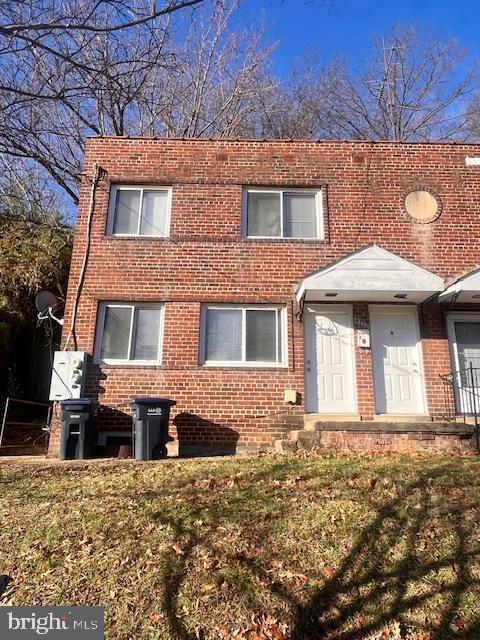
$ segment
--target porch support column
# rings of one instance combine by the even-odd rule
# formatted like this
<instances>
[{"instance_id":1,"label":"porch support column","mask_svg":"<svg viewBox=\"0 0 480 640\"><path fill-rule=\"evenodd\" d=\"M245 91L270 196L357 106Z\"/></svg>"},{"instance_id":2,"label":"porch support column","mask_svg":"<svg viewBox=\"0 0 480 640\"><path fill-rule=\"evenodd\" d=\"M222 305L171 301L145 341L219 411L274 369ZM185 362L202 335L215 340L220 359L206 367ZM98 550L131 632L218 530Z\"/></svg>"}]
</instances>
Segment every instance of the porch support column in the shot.
<instances>
[{"instance_id":1,"label":"porch support column","mask_svg":"<svg viewBox=\"0 0 480 640\"><path fill-rule=\"evenodd\" d=\"M374 386L372 352L370 348L362 348L358 346L357 333L358 329L370 329L368 303L358 302L353 304L354 344L355 357L356 377L357 413L359 413L363 420L372 420L375 413L375 390Z\"/></svg>"},{"instance_id":2,"label":"porch support column","mask_svg":"<svg viewBox=\"0 0 480 640\"><path fill-rule=\"evenodd\" d=\"M440 418L445 411L444 387L440 376L448 373L452 370L446 324L439 305L429 305L419 309L419 318L421 339L428 410L429 415Z\"/></svg>"}]
</instances>

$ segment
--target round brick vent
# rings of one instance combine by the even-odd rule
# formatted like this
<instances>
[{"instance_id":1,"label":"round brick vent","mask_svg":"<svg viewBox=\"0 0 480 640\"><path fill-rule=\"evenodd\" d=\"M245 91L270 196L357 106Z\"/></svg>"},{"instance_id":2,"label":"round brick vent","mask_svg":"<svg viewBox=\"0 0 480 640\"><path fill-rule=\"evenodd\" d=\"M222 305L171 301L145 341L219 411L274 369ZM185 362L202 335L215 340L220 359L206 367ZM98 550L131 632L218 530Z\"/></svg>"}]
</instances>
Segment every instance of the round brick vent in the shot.
<instances>
[{"instance_id":1,"label":"round brick vent","mask_svg":"<svg viewBox=\"0 0 480 640\"><path fill-rule=\"evenodd\" d=\"M432 222L438 218L441 212L441 204L438 197L430 191L424 190L414 190L405 195L404 205L405 213L414 221L420 223L427 223Z\"/></svg>"}]
</instances>

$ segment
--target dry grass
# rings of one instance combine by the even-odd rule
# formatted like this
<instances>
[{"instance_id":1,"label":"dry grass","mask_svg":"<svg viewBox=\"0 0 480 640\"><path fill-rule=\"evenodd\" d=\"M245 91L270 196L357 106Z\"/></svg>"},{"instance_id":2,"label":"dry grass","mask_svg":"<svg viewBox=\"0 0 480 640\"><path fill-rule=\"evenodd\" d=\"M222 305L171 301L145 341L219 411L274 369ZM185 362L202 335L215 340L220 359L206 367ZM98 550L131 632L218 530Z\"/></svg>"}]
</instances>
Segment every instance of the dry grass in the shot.
<instances>
[{"instance_id":1,"label":"dry grass","mask_svg":"<svg viewBox=\"0 0 480 640\"><path fill-rule=\"evenodd\" d=\"M480 461L474 458L331 457L311 456L274 456L139 463L128 461L53 463L0 462L0 572L14 578L0 602L16 604L104 604L108 639L178 638L185 640L200 638L298 639L333 638L349 639L372 638L480 638Z\"/></svg>"}]
</instances>

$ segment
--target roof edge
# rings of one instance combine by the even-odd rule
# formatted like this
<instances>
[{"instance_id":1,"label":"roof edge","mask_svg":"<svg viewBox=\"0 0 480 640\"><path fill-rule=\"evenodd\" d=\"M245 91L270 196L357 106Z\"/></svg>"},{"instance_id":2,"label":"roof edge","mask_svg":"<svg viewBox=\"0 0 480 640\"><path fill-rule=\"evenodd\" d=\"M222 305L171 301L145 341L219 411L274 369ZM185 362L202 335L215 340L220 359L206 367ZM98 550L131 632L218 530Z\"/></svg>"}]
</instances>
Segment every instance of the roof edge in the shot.
<instances>
[{"instance_id":1,"label":"roof edge","mask_svg":"<svg viewBox=\"0 0 480 640\"><path fill-rule=\"evenodd\" d=\"M466 141L431 141L427 140L421 141L365 140L357 139L314 139L270 138L230 138L208 137L176 137L154 136L139 136L97 135L86 136L87 141L116 140L134 140L172 142L184 141L200 142L247 143L257 143L274 144L278 143L303 144L343 144L381 146L396 146L400 147L411 146L419 146L458 147L480 147L480 141L464 142Z\"/></svg>"}]
</instances>

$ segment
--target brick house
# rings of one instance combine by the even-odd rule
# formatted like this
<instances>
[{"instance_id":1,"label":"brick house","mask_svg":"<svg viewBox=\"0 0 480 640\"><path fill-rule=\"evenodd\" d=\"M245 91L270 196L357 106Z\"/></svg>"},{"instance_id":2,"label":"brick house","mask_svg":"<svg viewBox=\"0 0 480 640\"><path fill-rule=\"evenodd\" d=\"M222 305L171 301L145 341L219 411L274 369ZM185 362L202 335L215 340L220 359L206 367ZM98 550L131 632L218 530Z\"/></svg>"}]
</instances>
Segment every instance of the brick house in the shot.
<instances>
[{"instance_id":1,"label":"brick house","mask_svg":"<svg viewBox=\"0 0 480 640\"><path fill-rule=\"evenodd\" d=\"M182 453L217 452L272 446L277 439L302 438L309 431L326 446L406 450L436 446L468 446L472 429L454 420L446 423L447 404L456 403L456 413L470 413L461 392L440 376L477 364L480 357L480 259L480 145L348 142L142 139L105 137L88 139L65 318L64 341L74 324L69 346L89 353L86 394L96 402L98 427L104 440L130 426L129 401L135 396L166 396L177 400L172 426ZM53 429L50 450L53 455L58 445L58 430ZM91 182L95 164L100 168L100 180Z\"/></svg>"}]
</instances>

